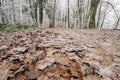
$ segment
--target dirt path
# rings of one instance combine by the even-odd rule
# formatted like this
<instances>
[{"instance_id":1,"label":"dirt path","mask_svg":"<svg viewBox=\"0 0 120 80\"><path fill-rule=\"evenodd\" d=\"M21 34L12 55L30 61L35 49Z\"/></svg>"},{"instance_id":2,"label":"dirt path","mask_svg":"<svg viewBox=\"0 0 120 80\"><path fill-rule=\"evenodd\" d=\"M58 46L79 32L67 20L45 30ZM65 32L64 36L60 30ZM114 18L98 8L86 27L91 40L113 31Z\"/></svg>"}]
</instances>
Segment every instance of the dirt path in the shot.
<instances>
[{"instance_id":1,"label":"dirt path","mask_svg":"<svg viewBox=\"0 0 120 80\"><path fill-rule=\"evenodd\" d=\"M0 37L0 80L6 80L4 79L13 80L119 80L120 78L120 31L108 30L84 30L70 29L60 28L56 28L54 29L37 30L31 31L23 31L12 33L6 33L1 36Z\"/></svg>"}]
</instances>

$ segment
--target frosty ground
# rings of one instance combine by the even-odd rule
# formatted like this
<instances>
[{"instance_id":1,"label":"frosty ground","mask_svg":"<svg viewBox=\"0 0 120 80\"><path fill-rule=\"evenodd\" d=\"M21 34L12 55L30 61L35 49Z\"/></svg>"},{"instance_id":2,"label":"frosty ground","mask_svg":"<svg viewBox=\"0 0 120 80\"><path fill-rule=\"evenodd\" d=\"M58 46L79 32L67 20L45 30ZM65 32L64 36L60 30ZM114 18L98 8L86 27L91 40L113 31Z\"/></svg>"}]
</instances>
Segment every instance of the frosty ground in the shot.
<instances>
[{"instance_id":1,"label":"frosty ground","mask_svg":"<svg viewBox=\"0 0 120 80\"><path fill-rule=\"evenodd\" d=\"M86 30L70 29L60 28L57 28L53 29L33 30L28 30L10 33L3 33L0 37L0 80L119 80L120 78L120 31L114 30L102 30L90 29Z\"/></svg>"}]
</instances>

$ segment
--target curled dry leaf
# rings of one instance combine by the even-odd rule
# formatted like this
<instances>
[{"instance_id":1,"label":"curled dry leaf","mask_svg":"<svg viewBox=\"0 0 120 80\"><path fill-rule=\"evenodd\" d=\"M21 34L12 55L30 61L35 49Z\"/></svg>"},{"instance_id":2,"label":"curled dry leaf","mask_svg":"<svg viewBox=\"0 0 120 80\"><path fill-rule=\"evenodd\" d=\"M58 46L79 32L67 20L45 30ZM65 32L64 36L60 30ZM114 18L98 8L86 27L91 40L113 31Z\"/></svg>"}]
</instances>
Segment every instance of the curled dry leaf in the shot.
<instances>
[{"instance_id":1,"label":"curled dry leaf","mask_svg":"<svg viewBox=\"0 0 120 80\"><path fill-rule=\"evenodd\" d=\"M49 61L45 59L45 60L38 61L37 64L37 69L43 70L48 67L52 65L53 64Z\"/></svg>"},{"instance_id":2,"label":"curled dry leaf","mask_svg":"<svg viewBox=\"0 0 120 80\"><path fill-rule=\"evenodd\" d=\"M29 49L26 47L16 47L18 48L14 48L11 50L19 53L24 53Z\"/></svg>"},{"instance_id":3,"label":"curled dry leaf","mask_svg":"<svg viewBox=\"0 0 120 80\"><path fill-rule=\"evenodd\" d=\"M0 51L8 49L8 46L4 45L3 45L0 47Z\"/></svg>"},{"instance_id":4,"label":"curled dry leaf","mask_svg":"<svg viewBox=\"0 0 120 80\"><path fill-rule=\"evenodd\" d=\"M65 54L67 53L56 53L54 54L55 62L58 63L59 63L63 65L69 65L70 61L67 55Z\"/></svg>"}]
</instances>

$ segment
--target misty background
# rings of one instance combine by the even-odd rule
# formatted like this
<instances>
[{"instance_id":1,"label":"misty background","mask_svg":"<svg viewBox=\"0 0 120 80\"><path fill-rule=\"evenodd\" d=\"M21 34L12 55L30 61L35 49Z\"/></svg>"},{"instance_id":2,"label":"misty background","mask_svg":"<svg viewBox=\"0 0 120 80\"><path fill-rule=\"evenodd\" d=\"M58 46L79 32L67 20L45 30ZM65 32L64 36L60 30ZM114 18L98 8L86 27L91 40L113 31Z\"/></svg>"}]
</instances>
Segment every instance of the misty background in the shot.
<instances>
[{"instance_id":1,"label":"misty background","mask_svg":"<svg viewBox=\"0 0 120 80\"><path fill-rule=\"evenodd\" d=\"M69 0L69 15L68 12L68 0L42 0L45 1L41 4L43 5L39 4L38 5L43 7L42 15L43 14L42 20L40 23L40 18L41 16L39 10L40 12L41 7L37 7L35 8L35 5L37 6L37 1L40 1L38 0L0 0L0 24L19 24L17 23L28 25L36 25L40 27L50 27L50 24L52 24L54 20L54 26L57 27L68 27L68 25L72 28L84 28L85 24L87 26L89 26L90 17L89 13L91 0ZM97 28L110 29L114 29L116 26L118 30L119 28L120 30L120 24L119 20L120 16L120 1L118 0L100 0L99 4L97 7L96 15L95 16L95 20ZM83 3L81 5L81 24L79 17L80 17L78 9L78 1L82 1L79 3ZM35 9L38 10L35 13ZM84 17L88 15L88 18ZM55 16L56 17L51 17L51 16ZM69 20L68 19L69 16ZM69 21L69 23L67 22ZM36 16L38 17L35 17ZM82 26L84 27L81 27Z\"/></svg>"}]
</instances>

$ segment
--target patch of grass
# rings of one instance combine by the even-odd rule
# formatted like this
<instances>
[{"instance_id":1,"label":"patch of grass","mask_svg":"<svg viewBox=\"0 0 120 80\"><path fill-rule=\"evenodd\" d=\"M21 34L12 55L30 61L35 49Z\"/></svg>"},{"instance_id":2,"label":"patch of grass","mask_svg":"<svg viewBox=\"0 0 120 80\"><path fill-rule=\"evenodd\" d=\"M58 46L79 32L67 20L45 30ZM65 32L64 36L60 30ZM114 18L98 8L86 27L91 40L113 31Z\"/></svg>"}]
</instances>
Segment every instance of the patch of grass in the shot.
<instances>
[{"instance_id":1,"label":"patch of grass","mask_svg":"<svg viewBox=\"0 0 120 80\"><path fill-rule=\"evenodd\" d=\"M8 26L1 24L0 25L0 31L2 32L6 30L4 29Z\"/></svg>"},{"instance_id":2,"label":"patch of grass","mask_svg":"<svg viewBox=\"0 0 120 80\"><path fill-rule=\"evenodd\" d=\"M0 33L7 32L14 32L27 29L34 29L38 28L34 25L28 26L30 25L23 25L19 24L13 25L8 25L0 24Z\"/></svg>"}]
</instances>

